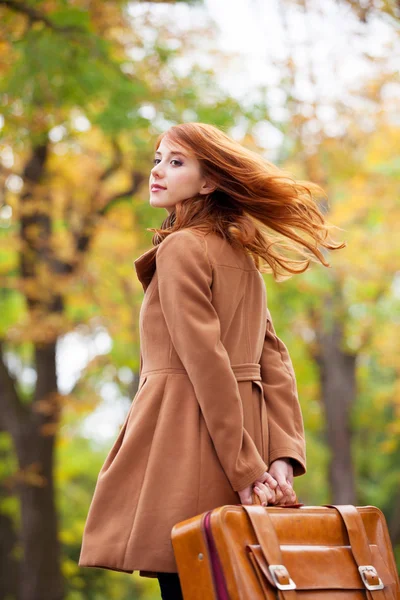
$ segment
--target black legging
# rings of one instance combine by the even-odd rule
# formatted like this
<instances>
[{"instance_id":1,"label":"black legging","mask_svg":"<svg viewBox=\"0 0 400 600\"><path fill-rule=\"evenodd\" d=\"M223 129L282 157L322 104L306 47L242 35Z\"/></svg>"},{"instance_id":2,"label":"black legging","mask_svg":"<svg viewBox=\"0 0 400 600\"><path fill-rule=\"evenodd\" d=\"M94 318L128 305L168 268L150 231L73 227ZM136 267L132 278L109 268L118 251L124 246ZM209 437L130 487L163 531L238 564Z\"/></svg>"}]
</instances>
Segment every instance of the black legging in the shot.
<instances>
[{"instance_id":1,"label":"black legging","mask_svg":"<svg viewBox=\"0 0 400 600\"><path fill-rule=\"evenodd\" d=\"M170 573L158 572L157 575L160 587L162 600L183 600L183 597L178 573Z\"/></svg>"}]
</instances>

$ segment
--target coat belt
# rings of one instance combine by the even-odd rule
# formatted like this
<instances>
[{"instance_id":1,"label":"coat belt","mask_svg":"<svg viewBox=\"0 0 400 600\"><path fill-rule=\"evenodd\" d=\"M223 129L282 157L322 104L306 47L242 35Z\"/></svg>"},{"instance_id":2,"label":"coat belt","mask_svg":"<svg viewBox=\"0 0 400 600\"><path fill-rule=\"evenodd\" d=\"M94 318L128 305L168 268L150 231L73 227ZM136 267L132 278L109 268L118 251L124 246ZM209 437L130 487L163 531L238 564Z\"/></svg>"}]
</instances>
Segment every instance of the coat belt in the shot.
<instances>
[{"instance_id":1,"label":"coat belt","mask_svg":"<svg viewBox=\"0 0 400 600\"><path fill-rule=\"evenodd\" d=\"M237 381L245 381L247 380L262 381L261 374L261 367L259 363L242 363L240 364L230 365ZM186 373L186 369L171 367L159 368L161 369L147 370L142 372L141 377L145 376L152 373Z\"/></svg>"},{"instance_id":2,"label":"coat belt","mask_svg":"<svg viewBox=\"0 0 400 600\"><path fill-rule=\"evenodd\" d=\"M241 363L243 364L230 365L236 377L237 381L253 380L260 381L262 380L261 375L261 367L259 363Z\"/></svg>"}]
</instances>

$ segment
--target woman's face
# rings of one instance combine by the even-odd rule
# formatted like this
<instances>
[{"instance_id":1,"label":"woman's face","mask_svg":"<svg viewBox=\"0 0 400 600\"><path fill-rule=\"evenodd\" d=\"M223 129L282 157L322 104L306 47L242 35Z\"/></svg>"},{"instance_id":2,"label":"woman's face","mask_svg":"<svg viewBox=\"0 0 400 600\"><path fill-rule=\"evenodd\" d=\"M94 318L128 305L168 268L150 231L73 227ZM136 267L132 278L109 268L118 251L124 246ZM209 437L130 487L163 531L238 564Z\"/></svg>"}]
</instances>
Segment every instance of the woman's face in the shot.
<instances>
[{"instance_id":1,"label":"woman's face","mask_svg":"<svg viewBox=\"0 0 400 600\"><path fill-rule=\"evenodd\" d=\"M195 197L199 194L205 194L214 190L216 186L208 185L206 180L201 174L200 163L193 153L174 142L170 142L165 135L155 153L154 166L151 171L149 180L150 200L151 206L159 208L165 208L170 215L176 204L186 199Z\"/></svg>"}]
</instances>

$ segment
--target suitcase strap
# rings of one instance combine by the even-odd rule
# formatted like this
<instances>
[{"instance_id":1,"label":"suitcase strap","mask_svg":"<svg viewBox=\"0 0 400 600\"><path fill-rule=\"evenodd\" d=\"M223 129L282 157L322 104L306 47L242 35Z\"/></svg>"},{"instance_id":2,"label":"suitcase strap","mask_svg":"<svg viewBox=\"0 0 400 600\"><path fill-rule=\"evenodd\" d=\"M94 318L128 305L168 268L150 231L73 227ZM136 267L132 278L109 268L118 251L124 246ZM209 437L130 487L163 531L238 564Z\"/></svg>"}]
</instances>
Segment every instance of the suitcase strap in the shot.
<instances>
[{"instance_id":1,"label":"suitcase strap","mask_svg":"<svg viewBox=\"0 0 400 600\"><path fill-rule=\"evenodd\" d=\"M324 505L337 510L346 528L353 556L358 568L362 580L366 589L366 593L368 600L384 600L388 598L382 582L375 568L372 564L372 556L366 531L361 517L354 505Z\"/></svg>"},{"instance_id":2,"label":"suitcase strap","mask_svg":"<svg viewBox=\"0 0 400 600\"><path fill-rule=\"evenodd\" d=\"M297 596L295 589L295 583L290 577L290 575L283 563L283 559L278 538L272 521L268 513L263 506L255 505L241 505L245 509L252 524L255 534L268 566L271 577L278 591L278 597L282 600L295 600Z\"/></svg>"},{"instance_id":3,"label":"suitcase strap","mask_svg":"<svg viewBox=\"0 0 400 600\"><path fill-rule=\"evenodd\" d=\"M392 596L388 596L381 579L372 563L372 555L370 550L369 541L361 517L354 505L324 505L330 508L334 508L339 514L347 531L353 557L357 565L360 575L365 587L367 600L388 600ZM278 537L271 519L267 511L262 506L250 505L241 505L246 511L251 522L265 559L281 600L295 600L297 596L295 589L295 582L291 579L288 571L284 565Z\"/></svg>"}]
</instances>

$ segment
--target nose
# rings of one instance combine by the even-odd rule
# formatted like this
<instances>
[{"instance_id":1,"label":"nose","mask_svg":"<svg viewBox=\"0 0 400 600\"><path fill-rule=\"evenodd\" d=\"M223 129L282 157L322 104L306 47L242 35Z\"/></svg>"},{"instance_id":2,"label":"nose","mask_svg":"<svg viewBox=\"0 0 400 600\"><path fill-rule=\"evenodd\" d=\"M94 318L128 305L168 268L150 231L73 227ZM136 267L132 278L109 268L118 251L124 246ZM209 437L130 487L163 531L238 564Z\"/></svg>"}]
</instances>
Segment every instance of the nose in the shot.
<instances>
[{"instance_id":1,"label":"nose","mask_svg":"<svg viewBox=\"0 0 400 600\"><path fill-rule=\"evenodd\" d=\"M160 167L160 163L156 165L151 169L151 175L158 178L162 177L163 173L162 167L161 169Z\"/></svg>"}]
</instances>

